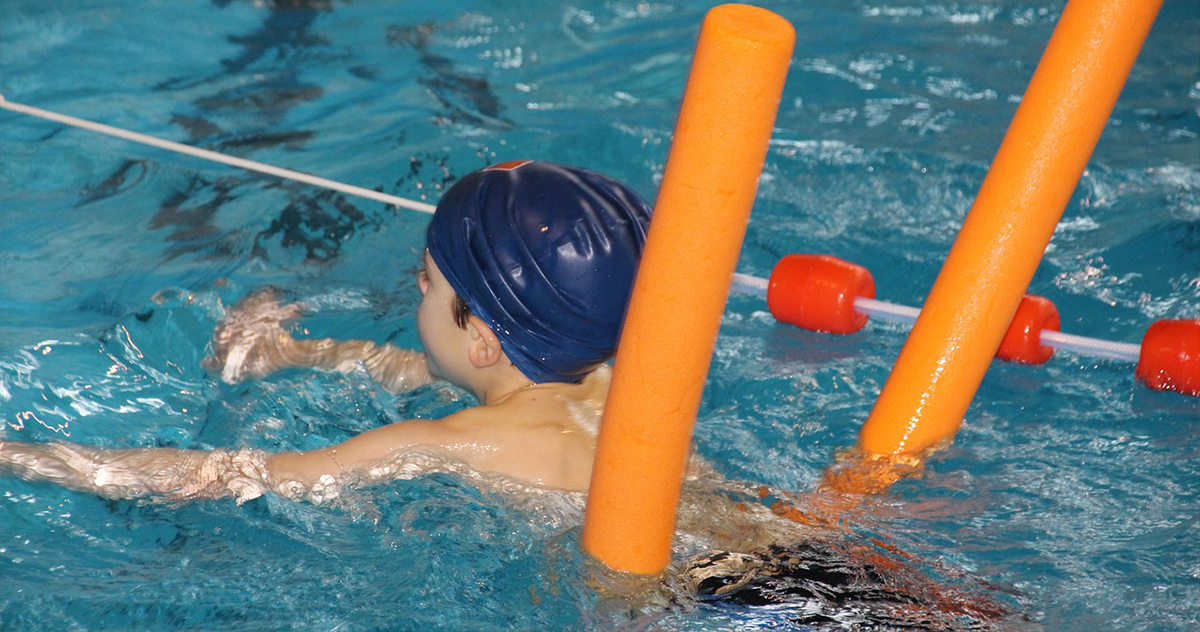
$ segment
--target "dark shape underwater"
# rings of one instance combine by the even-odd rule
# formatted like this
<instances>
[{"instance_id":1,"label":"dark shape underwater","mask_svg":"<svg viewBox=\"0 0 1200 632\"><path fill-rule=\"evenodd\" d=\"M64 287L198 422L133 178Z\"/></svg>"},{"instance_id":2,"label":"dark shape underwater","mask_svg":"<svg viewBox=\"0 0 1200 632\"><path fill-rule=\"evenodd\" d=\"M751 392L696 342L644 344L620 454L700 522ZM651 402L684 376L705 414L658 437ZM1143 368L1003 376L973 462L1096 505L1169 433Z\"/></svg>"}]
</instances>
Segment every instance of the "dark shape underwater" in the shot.
<instances>
[{"instance_id":1,"label":"dark shape underwater","mask_svg":"<svg viewBox=\"0 0 1200 632\"><path fill-rule=\"evenodd\" d=\"M697 556L690 561L682 579L694 598L706 607L722 609L734 617L759 620L775 630L781 623L799 629L827 629L933 631L1010 629L1028 621L984 591L953 588L937 582L900 560L860 543L812 539L789 545L775 545L749 552L718 551Z\"/></svg>"}]
</instances>

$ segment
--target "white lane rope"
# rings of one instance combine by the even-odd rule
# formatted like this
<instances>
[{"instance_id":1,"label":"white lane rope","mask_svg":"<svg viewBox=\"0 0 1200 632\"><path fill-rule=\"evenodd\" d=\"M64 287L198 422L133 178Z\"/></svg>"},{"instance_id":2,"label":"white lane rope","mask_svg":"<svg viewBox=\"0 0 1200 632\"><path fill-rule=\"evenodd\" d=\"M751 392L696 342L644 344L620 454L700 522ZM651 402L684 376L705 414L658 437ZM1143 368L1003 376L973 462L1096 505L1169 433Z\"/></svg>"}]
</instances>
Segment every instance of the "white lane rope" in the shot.
<instances>
[{"instance_id":1,"label":"white lane rope","mask_svg":"<svg viewBox=\"0 0 1200 632\"><path fill-rule=\"evenodd\" d=\"M302 182L307 184L377 201L399 207L426 213L433 213L435 205L407 199L393 195L251 160L240 158L171 141L10 101L0 94L0 108L73 127L87 130L162 149L277 177Z\"/></svg>"}]
</instances>

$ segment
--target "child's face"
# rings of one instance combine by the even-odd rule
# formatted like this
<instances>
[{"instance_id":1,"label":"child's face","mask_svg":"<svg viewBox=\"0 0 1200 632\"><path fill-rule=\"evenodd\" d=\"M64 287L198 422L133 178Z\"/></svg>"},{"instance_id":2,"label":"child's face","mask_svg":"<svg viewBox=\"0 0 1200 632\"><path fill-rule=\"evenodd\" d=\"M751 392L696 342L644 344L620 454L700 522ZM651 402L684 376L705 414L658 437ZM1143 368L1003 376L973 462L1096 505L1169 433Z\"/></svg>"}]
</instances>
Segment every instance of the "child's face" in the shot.
<instances>
[{"instance_id":1,"label":"child's face","mask_svg":"<svg viewBox=\"0 0 1200 632\"><path fill-rule=\"evenodd\" d=\"M424 297L417 311L417 324L419 336L425 349L430 371L436 376L458 384L463 385L462 376L469 363L466 352L467 333L454 323L453 312L455 292L427 252L424 255L424 269L418 273L417 284Z\"/></svg>"}]
</instances>

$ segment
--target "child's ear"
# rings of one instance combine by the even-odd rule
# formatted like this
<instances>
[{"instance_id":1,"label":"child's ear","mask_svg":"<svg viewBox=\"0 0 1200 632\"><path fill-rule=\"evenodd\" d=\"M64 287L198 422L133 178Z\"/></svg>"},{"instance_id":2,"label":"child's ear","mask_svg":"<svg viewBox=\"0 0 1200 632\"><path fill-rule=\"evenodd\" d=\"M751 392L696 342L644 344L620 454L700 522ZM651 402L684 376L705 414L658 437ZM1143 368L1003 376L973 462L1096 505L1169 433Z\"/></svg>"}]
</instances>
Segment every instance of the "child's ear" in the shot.
<instances>
[{"instance_id":1,"label":"child's ear","mask_svg":"<svg viewBox=\"0 0 1200 632\"><path fill-rule=\"evenodd\" d=\"M474 367L478 368L485 368L495 365L504 355L498 338L490 328L478 316L470 315L467 319L466 328L472 340L468 349L468 357Z\"/></svg>"}]
</instances>

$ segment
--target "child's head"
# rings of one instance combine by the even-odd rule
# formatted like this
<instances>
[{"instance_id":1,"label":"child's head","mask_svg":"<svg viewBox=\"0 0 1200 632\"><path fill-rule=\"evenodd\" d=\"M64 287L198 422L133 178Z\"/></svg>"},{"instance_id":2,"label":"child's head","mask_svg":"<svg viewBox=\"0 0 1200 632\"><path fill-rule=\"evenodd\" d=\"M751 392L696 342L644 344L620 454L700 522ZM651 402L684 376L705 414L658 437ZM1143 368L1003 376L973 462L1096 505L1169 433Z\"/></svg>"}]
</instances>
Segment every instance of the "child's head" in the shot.
<instances>
[{"instance_id":1,"label":"child's head","mask_svg":"<svg viewBox=\"0 0 1200 632\"><path fill-rule=\"evenodd\" d=\"M483 320L499 339L505 354L530 380L576 382L614 354L651 214L649 206L630 188L602 175L575 167L542 162L523 161L499 164L470 174L450 188L439 203L427 233L427 246L432 260L471 312Z\"/></svg>"}]
</instances>

